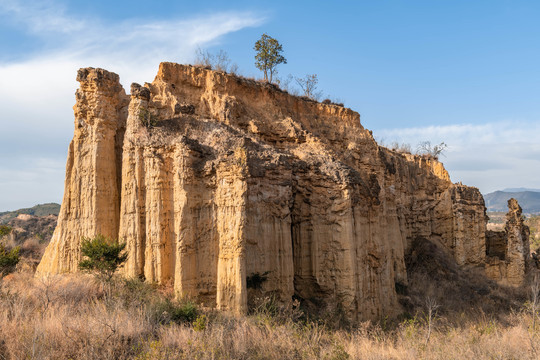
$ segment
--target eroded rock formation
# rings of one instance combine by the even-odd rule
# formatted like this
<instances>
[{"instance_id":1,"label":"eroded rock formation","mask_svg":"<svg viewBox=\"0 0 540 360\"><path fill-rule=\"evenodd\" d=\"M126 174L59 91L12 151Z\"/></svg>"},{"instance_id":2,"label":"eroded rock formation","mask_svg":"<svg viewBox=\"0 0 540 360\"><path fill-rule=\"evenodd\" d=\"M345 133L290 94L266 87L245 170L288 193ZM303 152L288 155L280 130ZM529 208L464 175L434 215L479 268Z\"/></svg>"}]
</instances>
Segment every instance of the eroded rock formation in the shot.
<instances>
[{"instance_id":1,"label":"eroded rock formation","mask_svg":"<svg viewBox=\"0 0 540 360\"><path fill-rule=\"evenodd\" d=\"M522 210L516 199L512 198L508 202L508 212L506 216L506 223L504 231L487 231L486 236L486 252L487 256L486 273L488 277L504 284L516 286L522 285L525 279L525 275L530 265L529 228L524 223L524 219L522 216Z\"/></svg>"},{"instance_id":2,"label":"eroded rock formation","mask_svg":"<svg viewBox=\"0 0 540 360\"><path fill-rule=\"evenodd\" d=\"M172 282L178 292L219 308L244 311L247 305L248 290L246 278L265 274L259 291L289 302L293 295L320 304L340 304L352 320L375 319L400 312L395 288L407 284L404 254L415 238L423 237L442 244L460 265L484 266L486 257L486 218L483 198L477 189L452 183L442 164L431 158L396 153L377 144L369 131L362 127L359 114L344 107L310 101L287 94L273 86L206 69L163 62L154 81L143 86L132 84L130 98L125 94L116 75L101 69L80 69L75 111L75 135L69 150L64 199L56 231L37 273L77 271L80 238L100 233L126 242L130 257L123 271L127 276L142 276L149 281L163 283Z\"/></svg>"},{"instance_id":3,"label":"eroded rock formation","mask_svg":"<svg viewBox=\"0 0 540 360\"><path fill-rule=\"evenodd\" d=\"M74 138L70 143L66 168L65 189L57 226L38 270L53 273L60 273L76 270L80 259L80 242L83 237L90 237L100 234L116 238L118 234L120 213L120 186L122 147L128 100L116 74L100 69L79 69L77 77L80 86L76 93Z\"/></svg>"}]
</instances>

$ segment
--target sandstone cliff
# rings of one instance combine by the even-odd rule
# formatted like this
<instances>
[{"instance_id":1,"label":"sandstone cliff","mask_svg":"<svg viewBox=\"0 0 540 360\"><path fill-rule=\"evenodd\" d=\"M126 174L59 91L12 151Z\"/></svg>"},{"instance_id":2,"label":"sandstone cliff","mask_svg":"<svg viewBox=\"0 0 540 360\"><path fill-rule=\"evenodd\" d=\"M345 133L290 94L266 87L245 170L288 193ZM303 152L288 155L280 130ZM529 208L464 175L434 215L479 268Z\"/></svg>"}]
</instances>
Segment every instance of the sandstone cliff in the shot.
<instances>
[{"instance_id":1,"label":"sandstone cliff","mask_svg":"<svg viewBox=\"0 0 540 360\"><path fill-rule=\"evenodd\" d=\"M69 147L66 169L65 190L57 226L50 244L47 248L38 271L57 273L76 270L80 257L80 242L82 237L90 237L100 234L117 238L118 233L120 194L121 149L126 118L128 100L116 74L100 69L80 69L77 75L80 86L76 93L75 118L75 133Z\"/></svg>"},{"instance_id":2,"label":"sandstone cliff","mask_svg":"<svg viewBox=\"0 0 540 360\"><path fill-rule=\"evenodd\" d=\"M143 86L132 84L130 97L126 96L116 75L101 69L81 69L77 77L80 83L75 108L75 135L69 149L64 198L58 224L50 245L38 269L38 274L77 271L80 238L100 233L126 242L130 257L123 271L127 276L143 276L146 280L161 283L172 282L178 292L219 308L244 311L254 289L248 289L247 279L264 274L266 279L256 291L263 294L273 294L286 303L293 296L319 304L339 304L353 320L374 319L400 312L395 287L407 285L404 255L414 239L422 237L443 245L460 265L483 267L486 260L486 219L484 201L478 189L452 183L443 165L434 159L397 153L378 145L369 131L361 126L359 113L339 106L319 103L292 96L273 86L210 70L163 62L154 81Z\"/></svg>"}]
</instances>

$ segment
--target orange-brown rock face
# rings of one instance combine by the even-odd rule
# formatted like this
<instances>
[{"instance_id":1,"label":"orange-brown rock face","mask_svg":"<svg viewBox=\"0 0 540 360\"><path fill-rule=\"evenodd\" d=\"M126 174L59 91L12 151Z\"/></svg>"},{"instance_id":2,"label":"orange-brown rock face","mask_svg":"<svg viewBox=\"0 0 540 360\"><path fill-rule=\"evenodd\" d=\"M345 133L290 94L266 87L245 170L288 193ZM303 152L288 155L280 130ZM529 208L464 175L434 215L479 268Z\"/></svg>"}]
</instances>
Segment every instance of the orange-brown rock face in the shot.
<instances>
[{"instance_id":1,"label":"orange-brown rock face","mask_svg":"<svg viewBox=\"0 0 540 360\"><path fill-rule=\"evenodd\" d=\"M75 119L75 134L70 144L66 168L65 191L57 226L50 243L37 270L38 273L58 273L76 270L80 259L80 241L82 237L88 237L100 234L116 237L118 232L120 199L120 173L121 149L127 113L127 98L116 74L100 69L80 69L77 75L80 86L76 93L77 102L74 107Z\"/></svg>"},{"instance_id":2,"label":"orange-brown rock face","mask_svg":"<svg viewBox=\"0 0 540 360\"><path fill-rule=\"evenodd\" d=\"M492 279L507 285L519 286L523 284L528 270L530 259L529 228L525 225L522 216L522 210L517 201L513 198L508 201L508 206L509 210L506 216L506 223L504 231L487 231L487 254L486 275Z\"/></svg>"},{"instance_id":3,"label":"orange-brown rock face","mask_svg":"<svg viewBox=\"0 0 540 360\"><path fill-rule=\"evenodd\" d=\"M354 321L395 315L400 312L395 287L408 284L403 255L414 238L427 237L444 245L460 264L482 266L486 258L485 236L486 218L483 198L477 189L452 184L443 165L432 159L397 153L377 145L370 133L361 126L359 115L350 109L308 101L287 94L271 86L200 68L163 62L154 81L144 86L132 84L130 101L126 99L116 76L102 70L82 69L76 107L76 128L68 159L65 196L59 221L53 240L38 270L42 273L75 270L80 257L78 249L81 237L100 233L126 241L130 258L122 271L128 276L143 276L149 281L174 284L176 292L218 308L245 311L250 297L272 293L284 302L290 301L293 295L320 305L340 305ZM253 285L255 278L263 279L258 287Z\"/></svg>"}]
</instances>

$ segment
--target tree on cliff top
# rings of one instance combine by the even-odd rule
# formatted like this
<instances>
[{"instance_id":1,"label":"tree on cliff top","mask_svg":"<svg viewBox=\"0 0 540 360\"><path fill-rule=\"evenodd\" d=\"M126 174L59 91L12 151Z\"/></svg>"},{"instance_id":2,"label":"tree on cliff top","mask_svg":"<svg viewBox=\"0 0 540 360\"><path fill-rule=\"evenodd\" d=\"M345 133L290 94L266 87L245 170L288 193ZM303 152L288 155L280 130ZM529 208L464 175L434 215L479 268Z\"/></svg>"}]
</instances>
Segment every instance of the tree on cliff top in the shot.
<instances>
[{"instance_id":1,"label":"tree on cliff top","mask_svg":"<svg viewBox=\"0 0 540 360\"><path fill-rule=\"evenodd\" d=\"M261 37L255 44L254 49L257 53L255 56L255 66L264 73L264 80L270 82L271 82L277 66L282 63L286 65L287 61L286 58L281 53L283 52L282 45L275 39L265 33Z\"/></svg>"}]
</instances>

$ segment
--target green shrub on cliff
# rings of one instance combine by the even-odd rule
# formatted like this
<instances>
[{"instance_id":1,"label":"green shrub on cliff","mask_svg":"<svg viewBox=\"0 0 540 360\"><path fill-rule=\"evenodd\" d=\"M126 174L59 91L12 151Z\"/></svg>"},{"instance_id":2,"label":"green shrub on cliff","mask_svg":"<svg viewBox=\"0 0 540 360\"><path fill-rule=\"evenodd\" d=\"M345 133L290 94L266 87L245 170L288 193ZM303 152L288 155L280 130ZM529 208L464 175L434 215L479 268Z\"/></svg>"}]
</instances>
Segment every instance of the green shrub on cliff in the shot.
<instances>
[{"instance_id":1,"label":"green shrub on cliff","mask_svg":"<svg viewBox=\"0 0 540 360\"><path fill-rule=\"evenodd\" d=\"M142 125L150 129L156 126L158 122L158 120L157 116L151 113L148 109L141 107L140 106L139 117L140 122L141 121Z\"/></svg>"}]
</instances>

